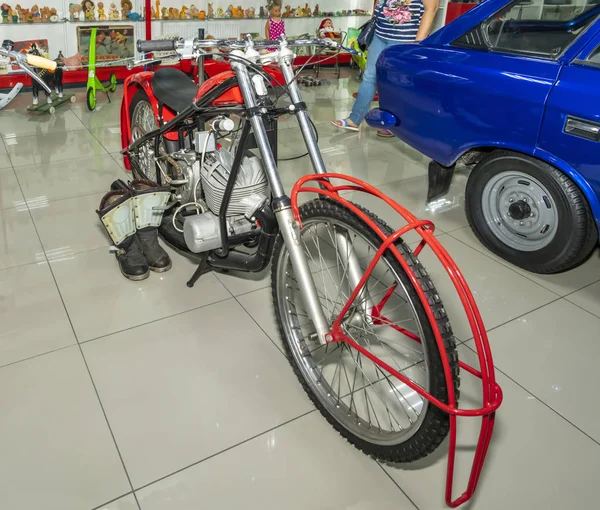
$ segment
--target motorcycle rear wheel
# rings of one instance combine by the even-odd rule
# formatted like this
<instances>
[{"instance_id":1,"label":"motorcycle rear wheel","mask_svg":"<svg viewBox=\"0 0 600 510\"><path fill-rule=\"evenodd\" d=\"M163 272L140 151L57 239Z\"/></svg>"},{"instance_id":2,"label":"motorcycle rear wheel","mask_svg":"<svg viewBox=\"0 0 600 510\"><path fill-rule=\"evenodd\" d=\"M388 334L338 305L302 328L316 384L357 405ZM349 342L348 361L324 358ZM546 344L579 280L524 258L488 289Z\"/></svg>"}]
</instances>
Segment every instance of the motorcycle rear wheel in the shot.
<instances>
[{"instance_id":1,"label":"motorcycle rear wheel","mask_svg":"<svg viewBox=\"0 0 600 510\"><path fill-rule=\"evenodd\" d=\"M147 95L143 90L138 90L129 104L131 135L132 142L136 140L145 134L158 128L158 124L154 116L154 111ZM149 140L140 150L140 157L137 165L132 165L132 170L134 178L139 179L147 179L160 184L162 180L160 175L157 175L156 166L154 163L154 140Z\"/></svg>"},{"instance_id":2,"label":"motorcycle rear wheel","mask_svg":"<svg viewBox=\"0 0 600 510\"><path fill-rule=\"evenodd\" d=\"M315 338L314 329L304 308L287 249L280 234L275 246L272 267L272 292L276 319L287 356L299 381L316 407L334 428L353 445L367 454L385 462L402 463L415 461L432 453L448 435L450 417L348 344L341 342L322 345ZM447 402L447 387L437 344L423 307L407 275L389 249L379 261L366 286L372 303L382 305L379 325L373 308L355 306L343 324L345 334L443 402ZM300 210L303 224L301 239L327 319L333 323L353 288L346 279L347 258L339 249L337 236L343 235L350 241L364 271L382 242L374 230L348 209L328 199L317 199L303 205ZM395 246L412 268L434 311L452 369L456 394L458 399L459 375L458 360L453 334L441 300L426 271L407 245L401 239ZM387 235L393 231L377 217L366 212ZM392 296L385 304L382 296Z\"/></svg>"}]
</instances>

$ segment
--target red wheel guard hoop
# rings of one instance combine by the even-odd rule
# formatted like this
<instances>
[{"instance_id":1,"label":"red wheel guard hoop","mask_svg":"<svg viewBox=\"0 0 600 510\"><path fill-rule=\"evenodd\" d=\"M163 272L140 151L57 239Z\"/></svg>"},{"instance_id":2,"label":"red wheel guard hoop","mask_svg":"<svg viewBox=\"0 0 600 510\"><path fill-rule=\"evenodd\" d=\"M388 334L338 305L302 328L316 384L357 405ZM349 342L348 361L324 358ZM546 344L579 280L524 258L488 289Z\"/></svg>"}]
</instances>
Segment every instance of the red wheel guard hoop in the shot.
<instances>
[{"instance_id":1,"label":"red wheel guard hoop","mask_svg":"<svg viewBox=\"0 0 600 510\"><path fill-rule=\"evenodd\" d=\"M304 176L294 184L291 196L292 207L295 218L301 224L299 213L298 194L304 192L315 193L329 198L348 208L374 230L381 239L382 243L358 285L353 291L332 327L333 341L345 342L449 415L450 427L445 499L448 506L455 508L469 500L475 491L482 469L494 428L495 413L502 401L502 390L496 382L490 346L481 316L472 294L462 274L450 256L434 236L434 226L432 222L418 219L407 210L372 186L351 176L330 173ZM363 288L379 260L388 248L408 276L423 306L435 336L444 370L447 390L447 404L439 400L344 334L341 327L342 320ZM425 246L429 246L444 268L453 284L464 308L473 336L480 366L479 370L459 360L459 367L482 381L483 408L475 409L460 409L457 405L451 369L440 331L432 309L412 269L393 244L410 230L415 230L422 239L414 252L417 257ZM457 432L457 417L481 417L482 422L466 491L456 499L452 500ZM407 225L387 236L370 217L353 204L339 195L339 191L351 191L367 193L384 201L406 221ZM379 314L393 292L393 286L378 305L374 306L373 316L377 324L385 324L387 319ZM344 180L345 184L334 186L329 179ZM406 331L400 331L415 341L421 341L415 336ZM311 181L320 187L304 186Z\"/></svg>"}]
</instances>

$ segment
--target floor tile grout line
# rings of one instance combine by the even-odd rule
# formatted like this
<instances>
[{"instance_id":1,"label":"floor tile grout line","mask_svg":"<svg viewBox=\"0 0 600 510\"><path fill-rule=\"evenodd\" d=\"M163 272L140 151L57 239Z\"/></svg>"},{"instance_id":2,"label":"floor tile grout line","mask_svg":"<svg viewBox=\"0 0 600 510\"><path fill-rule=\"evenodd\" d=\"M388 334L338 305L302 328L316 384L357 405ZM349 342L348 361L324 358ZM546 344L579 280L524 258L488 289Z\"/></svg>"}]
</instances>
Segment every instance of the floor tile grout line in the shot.
<instances>
[{"instance_id":1,"label":"floor tile grout line","mask_svg":"<svg viewBox=\"0 0 600 510\"><path fill-rule=\"evenodd\" d=\"M485 328L486 335L492 332L513 322L523 318L532 313L534 313L548 306L557 303L565 298L558 296L555 299L530 310L522 314L507 320L502 323L490 328ZM466 344L474 339L472 335L470 338L461 342L462 344ZM484 328L485 326L485 320L484 322Z\"/></svg>"},{"instance_id":2,"label":"floor tile grout line","mask_svg":"<svg viewBox=\"0 0 600 510\"><path fill-rule=\"evenodd\" d=\"M600 315L597 315L589 310L570 300L565 297L566 298L562 298L566 301L571 304L590 315L596 318L600 319ZM599 282L595 282L593 285Z\"/></svg>"},{"instance_id":3,"label":"floor tile grout line","mask_svg":"<svg viewBox=\"0 0 600 510\"><path fill-rule=\"evenodd\" d=\"M385 468L380 461L376 460L374 460L374 461L395 486L400 490L412 505L413 505L416 510L420 510L420 509L413 500L401 486L399 483L397 483L391 475Z\"/></svg>"},{"instance_id":4,"label":"floor tile grout line","mask_svg":"<svg viewBox=\"0 0 600 510\"><path fill-rule=\"evenodd\" d=\"M443 233L451 237L455 240L485 256L509 269L523 277L565 299L572 295L581 291L600 282L600 278L584 285L582 287L572 290L565 294L561 295L555 292L529 277L529 276L522 274L515 270L513 266L507 261L501 260L495 260L487 250L482 245L482 249L477 248L466 243L462 240L454 236L453 233L470 227L461 227ZM585 308L579 307L593 315L600 318L599 316L585 309ZM570 302L572 301L566 299Z\"/></svg>"},{"instance_id":5,"label":"floor tile grout line","mask_svg":"<svg viewBox=\"0 0 600 510\"><path fill-rule=\"evenodd\" d=\"M83 345L110 337L111 336L127 332L165 320L170 319L189 313L193 312L218 304L235 299L231 297L226 297L226 298L199 306L191 309L179 312L143 323L109 333L86 340L78 341L79 345Z\"/></svg>"},{"instance_id":6,"label":"floor tile grout line","mask_svg":"<svg viewBox=\"0 0 600 510\"><path fill-rule=\"evenodd\" d=\"M44 356L68 349L76 346L76 342L72 344L68 345L54 349L25 358L14 361L0 366L0 370L17 364L25 362Z\"/></svg>"},{"instance_id":7,"label":"floor tile grout line","mask_svg":"<svg viewBox=\"0 0 600 510\"><path fill-rule=\"evenodd\" d=\"M533 392L518 382L511 376L509 375L500 368L494 364L494 368L504 376L524 391L535 398L539 402L550 410L597 445L600 446L600 440L597 440L591 436L586 432L576 425L573 422L551 406ZM468 345L464 344L468 349L477 354L475 350Z\"/></svg>"},{"instance_id":8,"label":"floor tile grout line","mask_svg":"<svg viewBox=\"0 0 600 510\"><path fill-rule=\"evenodd\" d=\"M105 502L100 505L94 507L90 510L100 510L104 509L108 505L117 501L130 495L133 495L135 499L135 496L134 491L130 491L128 492L123 494L117 497Z\"/></svg>"},{"instance_id":9,"label":"floor tile grout line","mask_svg":"<svg viewBox=\"0 0 600 510\"><path fill-rule=\"evenodd\" d=\"M473 247L461 240L453 236L450 232L445 233L450 236L450 237L464 246L471 249L484 256L488 259L498 264L514 273L519 276L529 281L539 287L547 291L560 298L565 297L549 289L541 284L522 274L517 271L512 267L509 266L504 263L494 259L491 255L491 253L486 253L477 249L478 248Z\"/></svg>"},{"instance_id":10,"label":"floor tile grout line","mask_svg":"<svg viewBox=\"0 0 600 510\"><path fill-rule=\"evenodd\" d=\"M134 492L143 490L170 477L180 473L186 470L201 464L247 443L281 428L305 417L317 411L314 407L313 409L273 427L270 428L262 432L250 437L199 460L174 471L143 485L135 489Z\"/></svg>"},{"instance_id":11,"label":"floor tile grout line","mask_svg":"<svg viewBox=\"0 0 600 510\"><path fill-rule=\"evenodd\" d=\"M281 348L276 342L263 328L259 323L253 316L243 305L237 298L235 295L234 297L235 300L239 305L246 313L254 323L269 340L282 355L284 356L285 360L289 361L289 360L285 353Z\"/></svg>"},{"instance_id":12,"label":"floor tile grout line","mask_svg":"<svg viewBox=\"0 0 600 510\"><path fill-rule=\"evenodd\" d=\"M138 507L138 510L142 510L134 490L132 482L112 428L92 374L80 343L78 339L77 334L72 321L52 267L44 250L44 256L56 288L75 339L81 356L84 363L98 402L104 417L108 429L113 441L116 450L120 460L130 487L132 491ZM43 247L42 241L35 223L33 226L41 246ZM33 223L31 212L28 206L27 210Z\"/></svg>"}]
</instances>

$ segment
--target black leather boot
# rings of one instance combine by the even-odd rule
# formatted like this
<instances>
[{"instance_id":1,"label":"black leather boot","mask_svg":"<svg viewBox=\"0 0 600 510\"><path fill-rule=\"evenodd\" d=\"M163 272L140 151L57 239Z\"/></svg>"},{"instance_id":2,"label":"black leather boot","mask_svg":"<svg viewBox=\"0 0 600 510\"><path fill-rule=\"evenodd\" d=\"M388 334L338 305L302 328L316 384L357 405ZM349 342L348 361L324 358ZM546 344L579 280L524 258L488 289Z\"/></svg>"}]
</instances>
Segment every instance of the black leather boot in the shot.
<instances>
[{"instance_id":1,"label":"black leather boot","mask_svg":"<svg viewBox=\"0 0 600 510\"><path fill-rule=\"evenodd\" d=\"M155 272L165 272L172 268L172 263L168 254L160 245L158 239L158 227L161 223L164 212L163 208L170 198L170 190L166 187L161 187L157 184L148 180L133 180L130 185L132 196L134 197L137 234L144 255L150 269Z\"/></svg>"},{"instance_id":2,"label":"black leather boot","mask_svg":"<svg viewBox=\"0 0 600 510\"><path fill-rule=\"evenodd\" d=\"M129 191L119 190L107 193L102 199L97 213L106 229L114 244L114 251L122 274L130 280L139 281L149 277L149 268L143 253L136 231L134 207L134 201Z\"/></svg>"}]
</instances>

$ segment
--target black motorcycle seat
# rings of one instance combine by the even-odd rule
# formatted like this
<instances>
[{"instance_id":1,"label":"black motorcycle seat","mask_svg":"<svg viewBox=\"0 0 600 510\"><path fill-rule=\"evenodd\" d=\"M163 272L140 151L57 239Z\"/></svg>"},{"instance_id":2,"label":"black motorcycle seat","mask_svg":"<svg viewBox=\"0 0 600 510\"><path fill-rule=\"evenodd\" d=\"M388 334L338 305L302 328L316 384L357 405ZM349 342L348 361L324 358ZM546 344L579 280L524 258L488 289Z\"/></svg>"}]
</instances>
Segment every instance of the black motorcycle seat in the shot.
<instances>
[{"instance_id":1,"label":"black motorcycle seat","mask_svg":"<svg viewBox=\"0 0 600 510\"><path fill-rule=\"evenodd\" d=\"M183 71L174 68L166 67L157 70L152 77L152 89L157 100L177 112L181 112L191 104L197 93L198 87Z\"/></svg>"}]
</instances>

